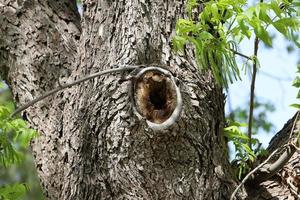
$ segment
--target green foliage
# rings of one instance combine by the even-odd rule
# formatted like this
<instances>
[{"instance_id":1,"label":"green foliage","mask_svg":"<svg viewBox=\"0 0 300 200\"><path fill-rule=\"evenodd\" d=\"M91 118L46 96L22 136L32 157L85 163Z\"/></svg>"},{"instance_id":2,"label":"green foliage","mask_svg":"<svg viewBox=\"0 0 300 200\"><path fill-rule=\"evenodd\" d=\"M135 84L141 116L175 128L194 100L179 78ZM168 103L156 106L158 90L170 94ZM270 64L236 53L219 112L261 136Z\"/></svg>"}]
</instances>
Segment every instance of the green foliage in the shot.
<instances>
[{"instance_id":1,"label":"green foliage","mask_svg":"<svg viewBox=\"0 0 300 200\"><path fill-rule=\"evenodd\" d=\"M1 183L0 188L2 187L11 186L16 184L20 184L25 185L26 189L25 194L20 198L23 200L40 200L44 199L43 195L37 174L36 168L35 168L32 155L31 154L29 150L22 152L24 155L24 159L23 159L18 163L13 164L8 167L0 166L0 177Z\"/></svg>"},{"instance_id":2,"label":"green foliage","mask_svg":"<svg viewBox=\"0 0 300 200\"><path fill-rule=\"evenodd\" d=\"M300 64L298 64L297 68L296 77L293 82L293 86L298 89L297 97L296 97L299 102L300 98L300 88L299 90L300 86ZM298 103L294 103L296 104L292 104L291 106L297 108L295 109L300 109L300 104Z\"/></svg>"},{"instance_id":3,"label":"green foliage","mask_svg":"<svg viewBox=\"0 0 300 200\"><path fill-rule=\"evenodd\" d=\"M245 38L249 39L253 34L267 46L272 46L272 38L267 30L268 26L272 26L285 37L294 41L295 45L300 45L295 35L300 28L299 9L299 0L289 1L272 0L265 3L259 3L253 6L247 6L247 1L243 0L216 0L205 2L201 2L204 6L203 10L195 20L193 16L193 8L197 7L200 3L196 0L190 0L187 7L188 19L178 19L176 26L176 35L173 39L173 45L175 50L183 52L184 48L187 43L193 44L195 48L196 56L197 61L201 70L211 69L215 78L219 84L228 87L228 82L232 83L235 80L240 78L240 74L235 55L238 51L236 46ZM254 56L243 56L249 58L253 61L258 58Z\"/></svg>"},{"instance_id":4,"label":"green foliage","mask_svg":"<svg viewBox=\"0 0 300 200\"><path fill-rule=\"evenodd\" d=\"M13 185L7 185L3 187L0 188L0 195L1 199L6 200L16 200L21 199L24 194L25 194L26 190L27 190L26 185L22 184L15 184Z\"/></svg>"},{"instance_id":5,"label":"green foliage","mask_svg":"<svg viewBox=\"0 0 300 200\"><path fill-rule=\"evenodd\" d=\"M13 103L11 100L11 95L5 84L2 82L0 82L0 167L4 170L9 167L15 164L20 164L25 158L25 151L28 147L31 140L38 135L36 131L29 128L25 121L21 119L15 119L10 117L15 108ZM22 183L16 183L12 184L0 185L0 199L11 200L19 199L24 196L27 190L26 188L26 184Z\"/></svg>"},{"instance_id":6,"label":"green foliage","mask_svg":"<svg viewBox=\"0 0 300 200\"><path fill-rule=\"evenodd\" d=\"M13 119L9 117L13 111L13 103L9 102L3 105L0 105L0 165L8 166L21 160L23 155L21 152L22 150L27 148L29 144L30 140L37 136L37 132L34 130L29 128L24 120L18 119Z\"/></svg>"},{"instance_id":7,"label":"green foliage","mask_svg":"<svg viewBox=\"0 0 300 200\"><path fill-rule=\"evenodd\" d=\"M248 136L241 131L239 127L247 126L246 124L242 124L235 122L231 122L229 126L224 129L225 136L229 141L233 142L234 147L236 152L234 161L238 166L238 174L237 172L238 179L242 179L242 175L246 174L249 170L249 162L253 162L256 157L256 155L254 151L250 148L248 144L249 140Z\"/></svg>"},{"instance_id":8,"label":"green foliage","mask_svg":"<svg viewBox=\"0 0 300 200\"><path fill-rule=\"evenodd\" d=\"M254 102L253 127L252 134L255 135L260 131L263 131L267 133L271 132L274 128L274 124L273 124L268 120L267 115L275 111L275 109L274 105L270 102L264 102L260 101L257 99L255 99ZM241 122L246 123L248 119L248 107L238 107L232 111L228 114L228 118L232 121L237 121ZM245 104L248 105L250 104Z\"/></svg>"},{"instance_id":9,"label":"green foliage","mask_svg":"<svg viewBox=\"0 0 300 200\"><path fill-rule=\"evenodd\" d=\"M261 41L268 47L272 47L273 43L273 38L268 31L268 27L272 27L293 43L300 47L298 39L300 26L299 10L300 6L299 0L272 0L265 2L260 2L253 6L248 6L246 0L215 0L209 1L189 0L187 8L188 19L178 19L176 26L176 35L173 39L173 46L176 51L184 53L186 45L189 44L194 48L197 62L200 70L204 71L210 69L219 85L227 88L229 84L235 80L240 79L240 70L237 64L236 55L246 58L246 63L249 61L253 62L253 68L256 72L259 61L257 56L258 42ZM239 178L249 170L252 163L257 155L264 153L258 140L251 137L252 132L248 136L241 131L243 125L239 123L232 123L229 127L225 128L225 135L229 141L233 142L236 150L235 161L239 169L238 176ZM253 126L253 134L255 134L261 129L269 132L274 125L266 120L266 112L274 112L274 107L269 103L260 103L255 100L253 104L254 110L250 109L254 115L254 119L250 119L253 123L247 126ZM237 46L245 39L250 39L255 37L254 54L249 56L239 52ZM248 109L237 108L231 115L232 120L245 121L249 118ZM203 11L196 16L197 11L195 8L203 6ZM296 85L300 87L300 78L298 78ZM257 146L253 152L251 146ZM299 108L300 105L293 105ZM251 95L251 100L255 97Z\"/></svg>"},{"instance_id":10,"label":"green foliage","mask_svg":"<svg viewBox=\"0 0 300 200\"><path fill-rule=\"evenodd\" d=\"M247 124L243 124L236 122L230 122L229 126L225 128L224 129L224 134L226 138L227 138L229 142L232 142L235 148L235 157L232 163L237 166L237 174L236 174L238 179L241 180L243 176L249 172L251 168L250 166L259 155L264 155L266 154L266 150L262 149L260 145L258 140L252 138L251 142L252 146L257 146L257 149L253 151L248 145L249 141L249 137L240 129L247 126Z\"/></svg>"},{"instance_id":11,"label":"green foliage","mask_svg":"<svg viewBox=\"0 0 300 200\"><path fill-rule=\"evenodd\" d=\"M230 121L230 125L224 129L225 135L229 142L232 142L235 148L235 157L232 163L236 164L238 169L237 176L239 180L249 171L254 160L257 156L265 154L266 152L261 146L261 144L258 139L252 137L251 141L251 145L254 150L250 149L249 145L249 140L248 136L244 132L246 131L248 116L248 107L239 107L234 110L228 115L228 120ZM261 130L262 130L268 133L273 130L274 126L267 118L267 114L275 111L274 105L269 102L261 102L255 99L254 104L254 111L255 109L253 120L253 135L255 135ZM237 123L237 121L246 123Z\"/></svg>"}]
</instances>

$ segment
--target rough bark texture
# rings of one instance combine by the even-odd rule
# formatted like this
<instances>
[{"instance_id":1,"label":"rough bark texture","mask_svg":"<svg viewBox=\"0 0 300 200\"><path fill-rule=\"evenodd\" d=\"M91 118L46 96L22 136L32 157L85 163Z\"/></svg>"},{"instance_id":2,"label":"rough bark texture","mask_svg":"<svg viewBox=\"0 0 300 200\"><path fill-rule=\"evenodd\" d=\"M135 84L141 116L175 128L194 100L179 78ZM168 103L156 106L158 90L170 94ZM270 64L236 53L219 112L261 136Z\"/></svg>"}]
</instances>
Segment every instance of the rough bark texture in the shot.
<instances>
[{"instance_id":1,"label":"rough bark texture","mask_svg":"<svg viewBox=\"0 0 300 200\"><path fill-rule=\"evenodd\" d=\"M45 91L68 79L72 80L90 73L105 69L115 64L146 64L157 63L166 65L180 81L184 104L182 116L175 126L165 132L154 132L142 121L137 120L133 114L128 93L128 82L120 83L120 75L111 75L88 82L60 93L34 106L23 113L41 135L32 146L39 175L47 197L52 199L224 199L233 189L229 170L222 134L223 120L223 97L221 90L217 89L210 73L198 74L192 55L181 58L171 52L171 39L174 32L176 19L184 14L185 4L180 1L85 1L83 5L84 13L81 25L82 31L78 48L76 48L81 28L79 22L80 18L75 7L75 2L63 1L2 1L0 5L1 19L1 33L1 70L12 88L15 98L19 105L38 96Z\"/></svg>"},{"instance_id":2,"label":"rough bark texture","mask_svg":"<svg viewBox=\"0 0 300 200\"><path fill-rule=\"evenodd\" d=\"M45 194L48 199L200 199L228 199L236 184L228 162L222 132L224 124L224 98L221 90L217 88L210 72L201 75L197 69L192 51L187 51L183 57L173 53L171 47L171 40L174 33L176 20L185 13L185 1L155 0L118 0L83 1L84 14L81 20L77 10L75 1L65 0L0 0L0 66L1 76L7 80L11 87L17 104L21 105L66 81L71 81L88 74L109 68L113 65L142 64L158 64L166 66L178 79L183 98L183 111L180 118L174 126L165 131L153 132L143 120L138 120L133 113L128 91L129 83L119 81L127 75L110 75L92 80L56 94L26 110L22 114L41 135L32 145L35 161Z\"/></svg>"},{"instance_id":3,"label":"rough bark texture","mask_svg":"<svg viewBox=\"0 0 300 200\"><path fill-rule=\"evenodd\" d=\"M299 153L297 150L290 159L284 166L281 170L268 180L263 182L258 185L248 185L246 188L249 195L248 199L251 200L295 200L300 199L299 191L300 185L300 175L299 170L300 166L299 157ZM288 121L284 126L281 131L278 132L270 142L269 146L267 150L271 153L277 149L282 149L282 147L290 142L296 138L300 130L300 125L299 110L293 118ZM282 150L275 154L274 158L269 162L272 163L282 154Z\"/></svg>"},{"instance_id":4,"label":"rough bark texture","mask_svg":"<svg viewBox=\"0 0 300 200\"><path fill-rule=\"evenodd\" d=\"M0 3L0 52L1 74L9 83L14 95L14 97L18 105L22 104L38 96L67 79L75 68L77 57L76 47L80 36L80 17L77 10L75 1L66 0L58 1L39 1L29 0L7 1L1 0ZM59 94L55 97L49 98L41 103L37 104L23 113L24 118L28 119L33 127L37 129L41 135L33 146L34 155L36 158L36 165L40 175L41 181L47 195L54 197L59 195L62 187L61 181L64 173L64 167L66 160L64 160L65 143L63 137L63 110L66 99L62 98L62 94Z\"/></svg>"}]
</instances>

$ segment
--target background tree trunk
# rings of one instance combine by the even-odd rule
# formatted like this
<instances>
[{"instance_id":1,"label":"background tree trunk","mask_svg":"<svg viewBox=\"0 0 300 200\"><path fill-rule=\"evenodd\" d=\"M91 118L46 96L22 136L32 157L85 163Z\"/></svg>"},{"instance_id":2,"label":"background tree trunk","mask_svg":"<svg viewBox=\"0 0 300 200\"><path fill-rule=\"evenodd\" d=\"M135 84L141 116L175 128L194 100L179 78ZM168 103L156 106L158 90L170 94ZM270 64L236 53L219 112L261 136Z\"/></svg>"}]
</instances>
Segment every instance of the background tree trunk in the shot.
<instances>
[{"instance_id":1,"label":"background tree trunk","mask_svg":"<svg viewBox=\"0 0 300 200\"><path fill-rule=\"evenodd\" d=\"M171 39L174 34L176 20L185 14L185 1L154 0L147 1L122 0L118 1L106 0L93 1L89 0L83 2L83 16L81 20L76 7L76 1L64 0L57 1L49 0L0 0L0 62L1 76L8 80L18 106L67 81L75 80L88 74L107 69L114 65L136 65L140 64L153 65L157 64L166 66L179 80L179 84L183 98L183 111L177 123L168 130L155 132L151 130L143 120L138 120L133 113L128 91L129 81L120 81L126 74L101 77L60 92L29 108L22 114L41 135L32 144L35 161L44 191L48 199L219 199L228 199L236 184L227 158L226 145L223 138L224 116L224 97L221 90L216 86L211 73L199 74L192 51L187 50L183 57L172 52Z\"/></svg>"},{"instance_id":2,"label":"background tree trunk","mask_svg":"<svg viewBox=\"0 0 300 200\"><path fill-rule=\"evenodd\" d=\"M300 183L300 170L299 153L298 149L291 157L287 163L278 172L268 179L259 184L253 185L246 185L246 189L248 194L248 200L270 200L274 199L279 200L296 200L300 199L299 191ZM273 163L282 154L283 146L292 142L298 136L300 129L300 125L299 110L284 126L272 139L269 144L267 150L271 153L277 149L279 149L279 152L275 154L275 155L269 163Z\"/></svg>"}]
</instances>

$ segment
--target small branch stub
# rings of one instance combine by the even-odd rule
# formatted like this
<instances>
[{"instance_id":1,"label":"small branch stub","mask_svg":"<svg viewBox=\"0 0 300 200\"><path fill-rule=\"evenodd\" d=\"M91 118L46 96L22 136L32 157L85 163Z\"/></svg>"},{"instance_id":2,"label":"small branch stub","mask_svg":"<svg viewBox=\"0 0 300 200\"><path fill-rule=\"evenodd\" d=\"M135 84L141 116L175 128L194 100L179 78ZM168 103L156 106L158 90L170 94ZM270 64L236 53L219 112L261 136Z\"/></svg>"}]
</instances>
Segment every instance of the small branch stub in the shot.
<instances>
[{"instance_id":1,"label":"small branch stub","mask_svg":"<svg viewBox=\"0 0 300 200\"><path fill-rule=\"evenodd\" d=\"M175 123L180 116L182 109L182 99L179 87L177 85L174 77L171 72L165 69L158 67L146 67L137 73L132 83L133 94L131 95L133 99L133 105L135 114L141 119L145 119L149 127L155 130L163 130L168 128Z\"/></svg>"}]
</instances>

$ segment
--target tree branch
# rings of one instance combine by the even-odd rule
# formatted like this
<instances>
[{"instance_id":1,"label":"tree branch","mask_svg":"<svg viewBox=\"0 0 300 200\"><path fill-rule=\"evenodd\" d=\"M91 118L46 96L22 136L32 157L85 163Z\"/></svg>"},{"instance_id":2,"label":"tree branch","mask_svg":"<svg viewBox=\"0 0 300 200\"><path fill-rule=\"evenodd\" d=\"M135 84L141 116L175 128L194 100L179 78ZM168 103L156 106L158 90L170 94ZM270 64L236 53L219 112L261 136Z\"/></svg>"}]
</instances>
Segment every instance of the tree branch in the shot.
<instances>
[{"instance_id":1,"label":"tree branch","mask_svg":"<svg viewBox=\"0 0 300 200\"><path fill-rule=\"evenodd\" d=\"M270 178L278 172L290 159L296 151L295 141L293 141L293 134L296 129L296 123L298 122L299 118L299 112L297 112L293 118L293 120L288 122L284 127L282 130L285 131L284 133L288 135L288 140L284 142L287 144L281 145L279 144L280 147L275 150L278 150L284 147L284 150L276 161L271 164L267 165L266 167L262 167L261 169L257 171L257 173L253 175L254 176L249 179L249 182L258 184ZM286 131L286 127L291 127L291 128ZM282 131L278 132L282 134L282 133L283 132ZM286 132L290 132L288 133L287 133ZM292 126L291 125L292 122Z\"/></svg>"},{"instance_id":2,"label":"tree branch","mask_svg":"<svg viewBox=\"0 0 300 200\"><path fill-rule=\"evenodd\" d=\"M235 50L233 49L228 49L231 51L235 54L247 59L248 60L252 60L252 58Z\"/></svg>"},{"instance_id":3,"label":"tree branch","mask_svg":"<svg viewBox=\"0 0 300 200\"><path fill-rule=\"evenodd\" d=\"M250 177L253 174L269 161L275 154L276 152L277 154L278 149L276 149L264 162L259 165L246 175L242 181L234 191L231 196L230 199L231 200L233 200L234 199L236 194L238 191L242 186Z\"/></svg>"},{"instance_id":4,"label":"tree branch","mask_svg":"<svg viewBox=\"0 0 300 200\"><path fill-rule=\"evenodd\" d=\"M296 148L292 142L294 141L290 141L292 135L296 129L296 124L298 121L299 111L298 111L291 120L288 121L280 132L276 133L281 135L277 136L274 137L280 137L280 141L285 139L281 139L282 135L288 135L288 140L282 142L286 143L291 142L282 146L283 145L280 145L281 147L275 149L267 159L260 164L245 176L245 177L232 194L230 200L234 199L236 194L243 184L248 183L254 184L258 184L270 178L274 175L288 162L295 152ZM283 152L276 161L271 164L267 164L267 163L280 149L284 148Z\"/></svg>"},{"instance_id":5,"label":"tree branch","mask_svg":"<svg viewBox=\"0 0 300 200\"><path fill-rule=\"evenodd\" d=\"M29 107L42 100L55 93L64 89L69 88L82 82L98 77L102 75L108 74L110 73L126 71L135 69L141 66L127 66L125 67L121 67L113 69L110 69L98 72L87 76L73 82L62 85L52 90L47 92L41 96L33 100L18 108L12 113L11 117L13 117L17 114L23 111Z\"/></svg>"},{"instance_id":6,"label":"tree branch","mask_svg":"<svg viewBox=\"0 0 300 200\"><path fill-rule=\"evenodd\" d=\"M248 134L249 142L248 144L251 150L252 150L252 133L253 115L254 105L254 101L255 93L254 95L255 85L257 70L257 57L259 41L258 37L256 36L254 43L254 55L255 59L253 61L253 70L250 93L250 105L249 112L248 129Z\"/></svg>"}]
</instances>

